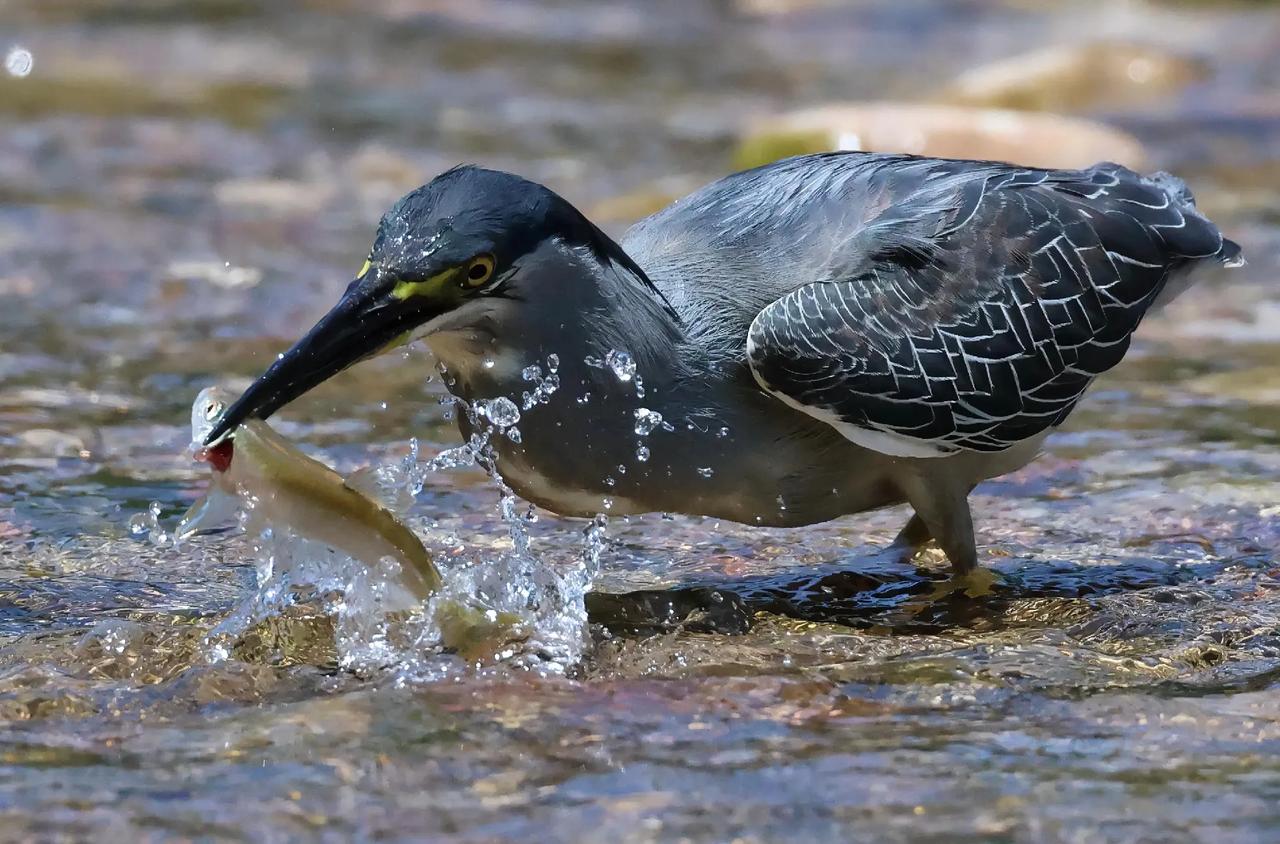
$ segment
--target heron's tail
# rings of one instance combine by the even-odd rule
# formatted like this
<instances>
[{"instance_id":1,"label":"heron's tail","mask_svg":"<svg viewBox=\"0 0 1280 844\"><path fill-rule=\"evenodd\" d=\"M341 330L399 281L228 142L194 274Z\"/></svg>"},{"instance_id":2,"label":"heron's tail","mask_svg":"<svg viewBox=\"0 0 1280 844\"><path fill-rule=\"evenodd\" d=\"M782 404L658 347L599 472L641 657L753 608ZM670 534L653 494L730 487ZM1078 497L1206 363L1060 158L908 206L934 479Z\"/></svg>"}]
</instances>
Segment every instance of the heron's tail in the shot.
<instances>
[{"instance_id":1,"label":"heron's tail","mask_svg":"<svg viewBox=\"0 0 1280 844\"><path fill-rule=\"evenodd\" d=\"M1240 246L1236 242L1224 237L1222 243L1222 248L1219 253L1219 256L1223 265L1228 268L1235 268L1243 266L1247 263Z\"/></svg>"},{"instance_id":2,"label":"heron's tail","mask_svg":"<svg viewBox=\"0 0 1280 844\"><path fill-rule=\"evenodd\" d=\"M1172 174L1161 171L1142 177L1147 183L1163 192L1182 212L1182 225L1175 227L1162 227L1159 234L1183 256L1165 282L1152 307L1158 310L1202 279L1210 269L1242 267L1245 263L1240 245L1223 235L1218 227L1198 210L1194 195L1183 180Z\"/></svg>"},{"instance_id":3,"label":"heron's tail","mask_svg":"<svg viewBox=\"0 0 1280 844\"><path fill-rule=\"evenodd\" d=\"M1167 172L1159 171L1146 177L1147 180L1162 190L1186 211L1201 219L1205 219L1197 209L1195 197L1185 182L1176 176ZM1246 263L1239 245L1219 233L1216 227L1210 224L1220 239L1220 248L1213 257L1223 266L1230 268L1242 266Z\"/></svg>"}]
</instances>

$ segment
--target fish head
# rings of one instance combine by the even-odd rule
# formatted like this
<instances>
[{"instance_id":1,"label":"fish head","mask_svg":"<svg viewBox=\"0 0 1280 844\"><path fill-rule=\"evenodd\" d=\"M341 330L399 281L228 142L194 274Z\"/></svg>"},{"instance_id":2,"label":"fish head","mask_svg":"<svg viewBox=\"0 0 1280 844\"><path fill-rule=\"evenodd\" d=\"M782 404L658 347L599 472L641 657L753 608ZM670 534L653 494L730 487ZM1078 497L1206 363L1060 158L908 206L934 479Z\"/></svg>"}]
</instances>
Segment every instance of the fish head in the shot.
<instances>
[{"instance_id":1,"label":"fish head","mask_svg":"<svg viewBox=\"0 0 1280 844\"><path fill-rule=\"evenodd\" d=\"M213 472L212 482L204 495L189 508L180 521L176 533L179 540L201 532L211 531L232 518L240 505L233 485L224 478L234 456L234 441L229 434L206 447L203 442L228 404L230 394L214 385L201 391L192 405L191 418L191 454L195 460L209 464Z\"/></svg>"},{"instance_id":2,"label":"fish head","mask_svg":"<svg viewBox=\"0 0 1280 844\"><path fill-rule=\"evenodd\" d=\"M201 391L192 405L191 418L191 452L194 459L198 461L208 463L216 472L223 473L229 468L234 451L233 441L230 432L206 446L205 441L230 401L231 395L219 386L210 386Z\"/></svg>"},{"instance_id":3,"label":"fish head","mask_svg":"<svg viewBox=\"0 0 1280 844\"><path fill-rule=\"evenodd\" d=\"M215 425L230 401L230 394L223 388L216 386L209 386L199 392L192 406L191 415L191 442L194 449L204 446L206 439L213 430Z\"/></svg>"}]
</instances>

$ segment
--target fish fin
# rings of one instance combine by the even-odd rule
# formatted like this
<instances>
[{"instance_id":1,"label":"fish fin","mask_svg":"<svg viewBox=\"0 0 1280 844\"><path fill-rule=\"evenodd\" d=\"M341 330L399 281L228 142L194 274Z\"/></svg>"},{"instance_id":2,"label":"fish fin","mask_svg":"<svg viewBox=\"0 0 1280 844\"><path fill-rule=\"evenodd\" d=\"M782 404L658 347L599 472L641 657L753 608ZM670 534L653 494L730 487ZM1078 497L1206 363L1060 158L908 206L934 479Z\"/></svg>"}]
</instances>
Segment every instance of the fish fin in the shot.
<instances>
[{"instance_id":1,"label":"fish fin","mask_svg":"<svg viewBox=\"0 0 1280 844\"><path fill-rule=\"evenodd\" d=\"M189 508L183 516L175 531L176 538L181 540L201 532L208 531L219 527L234 518L239 508L239 500L237 496L223 489L215 482L210 487L206 494Z\"/></svg>"}]
</instances>

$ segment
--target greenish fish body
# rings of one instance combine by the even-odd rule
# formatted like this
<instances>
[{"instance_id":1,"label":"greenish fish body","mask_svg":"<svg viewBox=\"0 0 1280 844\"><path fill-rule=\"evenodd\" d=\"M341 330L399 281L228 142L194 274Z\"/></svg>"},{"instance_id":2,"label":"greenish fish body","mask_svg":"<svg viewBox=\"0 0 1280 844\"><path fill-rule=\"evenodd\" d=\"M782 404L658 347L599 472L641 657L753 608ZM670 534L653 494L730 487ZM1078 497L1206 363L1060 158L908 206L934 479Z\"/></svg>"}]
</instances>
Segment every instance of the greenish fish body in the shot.
<instances>
[{"instance_id":1,"label":"greenish fish body","mask_svg":"<svg viewBox=\"0 0 1280 844\"><path fill-rule=\"evenodd\" d=\"M441 578L431 556L417 536L386 507L349 485L337 471L306 455L261 420L251 419L215 445L196 449L196 458L210 464L214 472L210 489L184 516L176 532L180 538L216 526L231 517L244 501L251 507L255 516L278 528L287 528L300 537L331 547L371 567L388 557L400 563L402 581L417 599L424 599L440 588ZM207 388L197 397L192 416L193 443L199 443L226 405L216 388Z\"/></svg>"}]
</instances>

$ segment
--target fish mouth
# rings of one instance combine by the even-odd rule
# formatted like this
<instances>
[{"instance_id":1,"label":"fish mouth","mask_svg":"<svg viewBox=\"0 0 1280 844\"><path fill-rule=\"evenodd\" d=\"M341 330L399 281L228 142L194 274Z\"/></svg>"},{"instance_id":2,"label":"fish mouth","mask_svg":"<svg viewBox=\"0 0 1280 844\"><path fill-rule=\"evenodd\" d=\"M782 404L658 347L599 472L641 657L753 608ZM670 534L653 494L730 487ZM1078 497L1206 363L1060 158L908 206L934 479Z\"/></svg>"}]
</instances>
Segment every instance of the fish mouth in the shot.
<instances>
[{"instance_id":1,"label":"fish mouth","mask_svg":"<svg viewBox=\"0 0 1280 844\"><path fill-rule=\"evenodd\" d=\"M224 438L214 444L197 449L194 455L195 459L200 462L208 463L214 471L224 473L229 469L234 456L234 442L229 438Z\"/></svg>"},{"instance_id":2,"label":"fish mouth","mask_svg":"<svg viewBox=\"0 0 1280 844\"><path fill-rule=\"evenodd\" d=\"M250 418L266 419L273 413L321 383L359 361L375 355L408 333L415 326L435 316L385 294L371 293L384 285L369 285L367 277L354 281L340 301L312 327L306 335L285 352L233 403L226 409L204 440L206 447L217 444L239 425Z\"/></svg>"}]
</instances>

